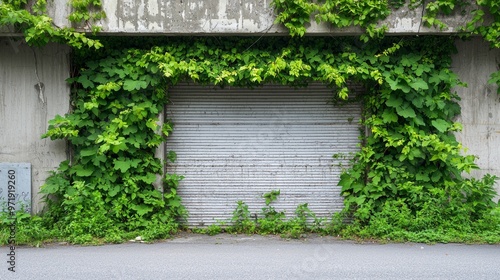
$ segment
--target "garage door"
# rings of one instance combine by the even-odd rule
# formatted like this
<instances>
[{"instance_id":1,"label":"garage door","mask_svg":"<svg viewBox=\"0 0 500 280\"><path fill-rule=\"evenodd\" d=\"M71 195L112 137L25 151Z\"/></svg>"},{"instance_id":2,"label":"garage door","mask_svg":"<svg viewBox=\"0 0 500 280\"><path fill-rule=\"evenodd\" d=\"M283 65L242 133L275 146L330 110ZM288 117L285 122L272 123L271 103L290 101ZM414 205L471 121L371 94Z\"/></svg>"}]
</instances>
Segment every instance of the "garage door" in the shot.
<instances>
[{"instance_id":1,"label":"garage door","mask_svg":"<svg viewBox=\"0 0 500 280\"><path fill-rule=\"evenodd\" d=\"M246 201L251 212L258 214L265 205L262 195L273 190L280 190L281 194L273 206L278 210L284 210L290 218L298 205L305 202L319 217L326 217L344 208L338 184L340 172L349 162L346 158L358 149L360 105L355 103L339 106L331 105L332 90L320 85L314 85L301 89L279 86L267 86L255 89L218 88L184 85L173 88L170 93L171 104L166 107L167 118L174 122L174 131L168 139L166 149L177 152L177 162L167 165L167 172L186 176L181 182L178 190L189 213L188 226L203 226L230 220L238 200Z\"/></svg>"}]
</instances>

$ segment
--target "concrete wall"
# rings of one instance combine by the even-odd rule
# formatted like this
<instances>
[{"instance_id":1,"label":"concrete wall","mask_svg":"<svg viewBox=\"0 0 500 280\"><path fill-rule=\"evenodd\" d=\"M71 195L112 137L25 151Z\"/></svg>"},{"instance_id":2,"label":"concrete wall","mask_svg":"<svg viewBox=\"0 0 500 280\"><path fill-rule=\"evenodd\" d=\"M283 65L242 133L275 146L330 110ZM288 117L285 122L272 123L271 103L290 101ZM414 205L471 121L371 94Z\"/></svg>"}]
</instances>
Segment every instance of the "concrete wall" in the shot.
<instances>
[{"instance_id":1,"label":"concrete wall","mask_svg":"<svg viewBox=\"0 0 500 280\"><path fill-rule=\"evenodd\" d=\"M41 49L32 49L23 44L14 43L0 37L0 162L8 162L12 163L29 162L32 166L32 196L33 212L41 211L39 203L40 197L38 193L40 187L48 176L48 172L56 169L60 162L67 159L65 141L52 141L48 139L41 139L41 135L46 132L49 120L57 114L64 115L69 109L69 88L65 81L69 76L69 48L53 44ZM38 83L38 78L44 85L43 95L35 87Z\"/></svg>"},{"instance_id":2,"label":"concrete wall","mask_svg":"<svg viewBox=\"0 0 500 280\"><path fill-rule=\"evenodd\" d=\"M468 88L458 88L457 91L462 99L460 103L462 108L462 115L456 120L463 124L463 131L456 136L460 142L469 149L469 154L477 155L479 158L477 162L481 170L475 170L472 175L477 176L481 176L487 173L493 174L500 177L500 96L497 92L497 86L486 83L491 73L499 70L500 58L500 49L490 50L489 45L480 38L475 38L470 41L457 41L457 46L458 52L453 58L453 69L459 76L462 81L468 84ZM497 182L496 188L500 194L500 182Z\"/></svg>"},{"instance_id":3,"label":"concrete wall","mask_svg":"<svg viewBox=\"0 0 500 280\"><path fill-rule=\"evenodd\" d=\"M99 23L103 28L103 33L110 34L120 34L124 33L133 34L172 35L209 35L235 35L288 34L288 30L284 26L273 24L276 16L271 4L271 0L213 0L209 1L191 0L103 0L103 8L108 16ZM456 32L458 27L471 19L471 11L475 7L472 5L463 12L458 10L452 15L440 18L450 27L444 30L425 27L422 23L422 7L411 9L404 7L395 11L379 25L385 24L389 27L388 34L420 34L451 33ZM47 1L49 13L57 26L66 26L70 25L67 18L71 10L66 0ZM308 35L346 35L363 33L360 28L333 29L329 24L316 24L314 18L308 28Z\"/></svg>"}]
</instances>

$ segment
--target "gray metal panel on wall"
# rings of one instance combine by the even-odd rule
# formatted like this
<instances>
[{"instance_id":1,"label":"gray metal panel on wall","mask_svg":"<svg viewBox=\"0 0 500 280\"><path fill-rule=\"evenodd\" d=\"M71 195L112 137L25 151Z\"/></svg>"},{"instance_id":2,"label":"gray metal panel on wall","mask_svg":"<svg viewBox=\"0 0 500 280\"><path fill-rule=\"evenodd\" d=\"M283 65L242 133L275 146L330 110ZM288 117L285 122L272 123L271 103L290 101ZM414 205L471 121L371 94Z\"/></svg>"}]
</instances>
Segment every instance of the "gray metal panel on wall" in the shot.
<instances>
[{"instance_id":1,"label":"gray metal panel on wall","mask_svg":"<svg viewBox=\"0 0 500 280\"><path fill-rule=\"evenodd\" d=\"M329 102L333 91L322 85L312 85L307 88L297 90L282 86L267 86L251 90L236 88L219 89L189 85L183 85L171 89L171 104L167 106L166 115L174 124L174 131L167 141L166 150L177 152L177 162L167 165L167 172L185 176L178 190L189 213L188 226L202 226L230 220L238 200L246 201L252 214L260 212L265 205L262 194L274 190L281 190L281 195L273 205L279 211L284 210L289 217L293 215L298 204L305 203L320 217L327 217L343 208L343 202L337 185L342 167L348 164L348 158L333 158L333 154L349 155L358 150L359 120L361 113L361 105L352 103L336 107Z\"/></svg>"}]
</instances>

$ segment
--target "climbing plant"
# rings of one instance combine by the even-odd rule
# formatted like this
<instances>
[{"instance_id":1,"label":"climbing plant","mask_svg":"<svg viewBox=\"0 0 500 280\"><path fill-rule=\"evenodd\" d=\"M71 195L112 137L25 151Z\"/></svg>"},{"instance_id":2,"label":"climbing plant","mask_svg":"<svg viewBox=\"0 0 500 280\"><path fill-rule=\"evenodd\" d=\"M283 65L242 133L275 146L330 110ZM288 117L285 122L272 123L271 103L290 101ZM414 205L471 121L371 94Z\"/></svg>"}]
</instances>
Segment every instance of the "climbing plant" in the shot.
<instances>
[{"instance_id":1,"label":"climbing plant","mask_svg":"<svg viewBox=\"0 0 500 280\"><path fill-rule=\"evenodd\" d=\"M358 26L366 28L367 34L372 37L381 37L388 27L384 26L380 28L376 27L376 23L380 20L384 19L391 13L391 8L398 7L401 5L400 1L382 1L378 0L356 1L351 0L337 1L328 0L324 1L296 0L273 0L272 5L278 12L275 22L283 24L289 29L291 36L303 36L306 32L305 24L310 22L312 14L314 14L314 18L318 23L323 22L329 23L336 27L341 28L353 26Z\"/></svg>"},{"instance_id":2,"label":"climbing plant","mask_svg":"<svg viewBox=\"0 0 500 280\"><path fill-rule=\"evenodd\" d=\"M22 33L27 43L33 46L43 46L50 42L61 43L77 48L87 47L98 49L103 46L100 42L87 36L83 33L69 27L60 27L54 24L53 20L47 13L47 0L5 0L0 2L0 27L4 27L14 34L18 33ZM102 5L100 0L83 1L79 0L71 0L70 4L74 9L70 16L70 21L77 22L85 22L90 29L95 32L100 31L99 27L91 24L103 17L104 13L100 11L93 13L88 10Z\"/></svg>"},{"instance_id":3,"label":"climbing plant","mask_svg":"<svg viewBox=\"0 0 500 280\"><path fill-rule=\"evenodd\" d=\"M308 0L273 0L271 4L276 10L278 14L274 23L282 24L288 29L291 36L304 36L306 32L306 26L313 16L317 23L323 22L331 25L336 28L342 28L356 26L364 28L365 32L359 37L365 42L374 38L381 38L387 29L387 25L378 26L379 21L386 19L393 11L407 5L411 10L422 6L422 23L429 27L434 26L442 30L448 27L439 17L449 15L455 12L463 14L472 3L462 0L436 0L432 1L416 0L368 0L364 1L350 0L322 0L318 1ZM475 0L475 8L470 12L473 16L471 20L458 27L458 31L465 37L472 35L481 35L494 48L500 48L500 3L495 0ZM489 83L496 83L499 87L500 94L500 70L491 75ZM487 14L491 16L493 20L487 19Z\"/></svg>"},{"instance_id":4,"label":"climbing plant","mask_svg":"<svg viewBox=\"0 0 500 280\"><path fill-rule=\"evenodd\" d=\"M345 200L346 209L351 210L357 222L369 224L388 205L398 202L399 207L405 207L414 217L427 217L426 223L418 225L418 221L411 225L420 230L443 227L471 227L471 223L480 219L495 206L493 199L496 194L493 187L496 177L488 175L481 179L467 179L462 176L478 166L474 163L475 157L470 155L464 155L464 149L456 140L453 133L461 130L461 125L452 121L461 111L456 101L460 99L452 89L460 84L456 76L449 70L450 60L439 57L441 51L445 53L454 48L451 41L435 47L443 49L430 52L415 51L411 45L401 44L408 52L401 56L387 58L389 63L382 72L384 82L379 84L365 100L366 109L364 123L370 131L364 140L366 144L356 156L355 161L351 169L342 174L340 183ZM408 218L406 222L413 221Z\"/></svg>"},{"instance_id":5,"label":"climbing plant","mask_svg":"<svg viewBox=\"0 0 500 280\"><path fill-rule=\"evenodd\" d=\"M460 0L436 0L432 1L416 0L368 0L364 1L350 0L274 0L270 3L277 11L276 23L282 24L289 29L291 36L303 36L306 32L305 26L313 17L317 23L327 23L337 28L356 26L364 28L367 33L365 39L382 36L387 26L376 27L378 23L386 18L394 11L406 5L411 9L423 7L422 22L429 26L435 26L443 30L447 25L438 17L450 15L454 12L466 13L465 9L472 4L468 1ZM492 0L475 0L476 9L472 10L473 18L470 22L464 22L463 31L473 34L479 34L493 44L498 43L500 29L499 6L498 1ZM486 23L484 19L485 15L485 9L493 16L493 23Z\"/></svg>"},{"instance_id":6,"label":"climbing plant","mask_svg":"<svg viewBox=\"0 0 500 280\"><path fill-rule=\"evenodd\" d=\"M178 177L167 176L164 187L156 190L153 186L158 174L162 174L162 162L154 156L155 150L163 141L163 137L168 135L171 127L168 123L162 127L158 125L158 115L166 102L166 84L160 75L156 75L137 65L143 54L139 50L123 53L111 53L109 58L87 63L80 69L80 74L68 81L77 84L73 91L73 109L71 114L64 117L58 116L49 122L49 129L44 136L53 139L67 139L72 146L73 154L72 161L62 163L57 173L52 176L42 188L42 193L59 199L49 201L49 212L55 224L60 223L64 227L68 226L68 218L76 205L72 202L82 188L89 190L87 196L101 201L99 205L116 228L127 231L139 229L147 230L158 230L162 224L176 229L174 218L182 217L184 212L176 192ZM91 216L96 215L93 211L82 213Z\"/></svg>"},{"instance_id":7,"label":"climbing plant","mask_svg":"<svg viewBox=\"0 0 500 280\"><path fill-rule=\"evenodd\" d=\"M68 19L73 23L80 25L82 27L90 30L94 33L101 31L101 27L94 24L98 21L106 17L105 13L102 9L102 5L101 0L71 0L69 4L72 8L72 11L69 15Z\"/></svg>"}]
</instances>

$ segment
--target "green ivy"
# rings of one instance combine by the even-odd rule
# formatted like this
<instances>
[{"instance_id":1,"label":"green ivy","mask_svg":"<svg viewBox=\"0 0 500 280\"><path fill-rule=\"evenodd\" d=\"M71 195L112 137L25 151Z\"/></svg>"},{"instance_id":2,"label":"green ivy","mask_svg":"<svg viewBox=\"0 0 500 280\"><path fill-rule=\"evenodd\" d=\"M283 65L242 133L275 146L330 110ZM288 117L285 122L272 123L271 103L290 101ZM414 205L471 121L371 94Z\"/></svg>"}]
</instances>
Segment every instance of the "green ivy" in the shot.
<instances>
[{"instance_id":1,"label":"green ivy","mask_svg":"<svg viewBox=\"0 0 500 280\"><path fill-rule=\"evenodd\" d=\"M117 228L127 231L142 229L146 230L158 226L151 221L172 222L174 218L184 215L184 211L176 193L179 177L166 177L164 189L158 190L153 187L157 175L162 173L162 164L154 155L155 150L163 141L162 131L169 132L158 125L158 114L166 103L165 81L159 75L155 75L136 65L141 57L140 51L129 51L114 54L112 58L87 63L84 69L80 69L80 75L67 81L78 85L73 91L73 112L65 117L58 116L49 122L49 129L44 136L53 139L67 139L72 146L73 154L71 163L63 162L55 175L48 179L41 192L57 200L51 200L49 213L54 216L54 221L66 220L75 210L67 209L67 200L73 200L73 194L78 191L77 186L93 191L85 195L100 201L101 209ZM162 218L157 221L156 216Z\"/></svg>"},{"instance_id":2,"label":"green ivy","mask_svg":"<svg viewBox=\"0 0 500 280\"><path fill-rule=\"evenodd\" d=\"M390 7L398 7L402 5L401 1L394 1L372 0L361 1L353 0L328 0L315 2L308 0L274 0L271 5L279 12L274 23L281 23L288 28L291 36L303 36L306 32L305 24L310 22L312 13L317 23L324 22L331 23L334 27L341 28L352 26L358 26L366 28L367 34L371 37L381 37L387 28L385 26L380 28L376 27L376 23L380 20L385 19L391 12Z\"/></svg>"},{"instance_id":3,"label":"green ivy","mask_svg":"<svg viewBox=\"0 0 500 280\"><path fill-rule=\"evenodd\" d=\"M22 33L27 43L33 46L43 46L50 42L66 44L77 49L84 47L99 49L103 46L99 41L88 37L84 34L67 27L62 28L55 25L52 19L48 16L46 7L47 3L46 0L37 0L33 2L26 0L5 0L0 2L0 27L8 27L12 33ZM71 5L76 9L70 17L70 20L75 20L80 21L83 19L90 21L96 20L104 15L101 11L94 16L89 17L83 14L87 13L80 5L81 0L72 0ZM92 0L92 5L100 7L100 0ZM93 27L92 31L98 31L99 27Z\"/></svg>"},{"instance_id":4,"label":"green ivy","mask_svg":"<svg viewBox=\"0 0 500 280\"><path fill-rule=\"evenodd\" d=\"M357 155L353 167L342 175L340 183L347 208L354 209L355 217L361 221L369 221L373 215L381 210L386 201L401 201L415 214L422 210L430 201L441 208L452 211L446 214L450 216L456 215L467 216L470 221L479 219L488 210L495 206L492 200L495 194L493 187L494 177L487 175L481 180L463 178L461 175L477 168L474 156L465 156L463 147L456 141L453 132L461 130L461 125L452 121L461 111L456 101L460 99L452 89L460 84L456 75L449 70L450 60L438 58L438 51L418 55L409 45L404 44L404 53L399 57L388 58L392 65L387 67L381 74L385 82L373 87L374 91L365 101L367 105L363 124L369 128L369 134L364 140L366 144ZM440 46L443 55L453 48L453 44Z\"/></svg>"},{"instance_id":5,"label":"green ivy","mask_svg":"<svg viewBox=\"0 0 500 280\"><path fill-rule=\"evenodd\" d=\"M287 220L284 211L278 211L275 207L271 205L278 197L280 193L278 189L262 195L265 200L266 205L258 215L251 216L246 203L242 201L238 201L231 220L232 224L224 228L220 225L212 225L200 232L211 235L225 231L230 233L261 234L279 234L283 237L288 238L300 238L311 232L325 233L323 226L324 220L317 217L308 207L307 203L298 205L295 212L295 216Z\"/></svg>"},{"instance_id":6,"label":"green ivy","mask_svg":"<svg viewBox=\"0 0 500 280\"><path fill-rule=\"evenodd\" d=\"M71 0L70 5L73 10L70 14L68 18L71 22L79 24L81 26L89 28L94 34L97 32L101 31L101 27L94 25L94 23L106 17L105 13L102 9L102 5L101 0Z\"/></svg>"},{"instance_id":7,"label":"green ivy","mask_svg":"<svg viewBox=\"0 0 500 280\"><path fill-rule=\"evenodd\" d=\"M313 15L318 24L322 22L328 23L337 28L343 28L353 26L363 27L366 31L360 37L365 42L373 38L382 38L386 30L387 26L377 27L377 23L387 18L394 9L398 9L405 5L412 9L422 6L425 11L422 17L422 22L429 26L435 26L443 30L448 26L439 19L439 15L449 15L460 9L462 14L471 3L464 0L436 0L432 1L414 0L368 0L364 1L350 0L325 0L321 1L303 0L273 0L271 4L278 12L275 23L283 24L289 31L290 35L302 37L306 34L306 26ZM476 0L475 4L479 7L471 12L473 16L472 21L464 23L464 26L459 28L463 32L462 36L481 35L494 48L500 48L500 2L496 0ZM489 82L498 84L500 93L500 71L492 73ZM485 9L494 20L490 23L485 22Z\"/></svg>"},{"instance_id":8,"label":"green ivy","mask_svg":"<svg viewBox=\"0 0 500 280\"><path fill-rule=\"evenodd\" d=\"M278 14L275 22L282 24L289 29L291 36L303 36L306 32L305 24L309 24L312 14L318 23L323 22L328 23L337 28L341 28L353 26L358 26L366 29L368 38L381 37L387 28L386 26L379 28L375 27L377 23L385 19L391 14L393 10L398 9L406 5L411 9L422 6L425 11L421 20L429 26L436 26L442 30L448 26L437 18L441 15L449 15L458 9L463 9L472 3L462 0L436 0L432 1L414 0L368 0L364 1L350 0L322 0L318 1L306 0L273 0L271 5L277 10ZM500 21L498 17L499 9L498 1L492 0L476 0L476 4L480 7L485 7L494 18L493 24L489 25L484 25L484 11L480 8L473 10L474 18L471 22L466 23L468 32L481 34L487 41L494 42L498 37L498 25Z\"/></svg>"}]
</instances>

